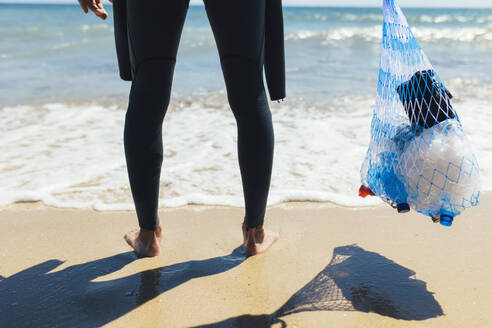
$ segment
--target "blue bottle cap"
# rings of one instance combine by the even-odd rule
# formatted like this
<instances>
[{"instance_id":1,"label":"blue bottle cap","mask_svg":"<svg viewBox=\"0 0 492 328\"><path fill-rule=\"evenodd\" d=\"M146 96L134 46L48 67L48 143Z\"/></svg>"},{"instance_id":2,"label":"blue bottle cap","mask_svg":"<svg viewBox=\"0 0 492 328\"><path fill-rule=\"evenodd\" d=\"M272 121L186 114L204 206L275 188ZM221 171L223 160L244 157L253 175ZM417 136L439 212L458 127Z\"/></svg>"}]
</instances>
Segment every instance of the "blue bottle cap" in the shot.
<instances>
[{"instance_id":1,"label":"blue bottle cap","mask_svg":"<svg viewBox=\"0 0 492 328\"><path fill-rule=\"evenodd\" d=\"M398 213L406 213L410 211L410 207L408 203L400 203L397 205L397 209Z\"/></svg>"},{"instance_id":2,"label":"blue bottle cap","mask_svg":"<svg viewBox=\"0 0 492 328\"><path fill-rule=\"evenodd\" d=\"M444 226L450 227L451 226L454 219L452 216L445 214L441 214L440 217L440 224Z\"/></svg>"}]
</instances>

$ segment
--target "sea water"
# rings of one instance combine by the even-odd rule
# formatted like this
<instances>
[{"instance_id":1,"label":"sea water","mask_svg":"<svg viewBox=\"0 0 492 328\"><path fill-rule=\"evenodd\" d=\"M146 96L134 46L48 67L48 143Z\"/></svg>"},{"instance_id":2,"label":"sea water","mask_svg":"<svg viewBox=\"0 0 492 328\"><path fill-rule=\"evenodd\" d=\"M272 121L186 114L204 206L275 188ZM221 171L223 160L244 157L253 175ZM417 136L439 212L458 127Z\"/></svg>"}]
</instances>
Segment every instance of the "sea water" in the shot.
<instances>
[{"instance_id":1,"label":"sea water","mask_svg":"<svg viewBox=\"0 0 492 328\"><path fill-rule=\"evenodd\" d=\"M100 210L133 209L124 157L123 138L124 119L130 83L119 80L115 54L111 6L106 22L91 15L85 15L77 5L24 5L0 4L0 206L18 201L41 200L46 204L64 207L90 207ZM378 199L361 199L356 196L361 179L359 172L369 141L369 130L377 85L382 17L380 8L316 8L288 7L284 10L286 31L287 99L281 103L271 103L276 139L274 166L269 204L287 201L329 201L349 206L362 206L378 203ZM237 138L235 121L228 105L215 42L203 6L192 6L188 13L178 54L171 104L163 125L164 159L161 177L160 202L163 207L189 204L243 205L242 192L236 147ZM492 190L491 104L492 86L492 9L404 9L413 31L447 87L454 94L453 102L478 157L484 190ZM155 31L157 43L159 34L167 31Z\"/></svg>"}]
</instances>

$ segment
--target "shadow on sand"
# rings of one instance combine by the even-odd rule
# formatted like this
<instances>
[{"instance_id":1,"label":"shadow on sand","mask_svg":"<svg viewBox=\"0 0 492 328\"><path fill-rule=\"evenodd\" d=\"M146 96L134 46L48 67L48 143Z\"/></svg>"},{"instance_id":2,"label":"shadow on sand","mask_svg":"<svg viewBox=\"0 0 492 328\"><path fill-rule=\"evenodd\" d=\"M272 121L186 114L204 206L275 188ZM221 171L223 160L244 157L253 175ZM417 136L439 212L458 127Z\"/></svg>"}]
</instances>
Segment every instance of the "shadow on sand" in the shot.
<instances>
[{"instance_id":1,"label":"shadow on sand","mask_svg":"<svg viewBox=\"0 0 492 328\"><path fill-rule=\"evenodd\" d=\"M98 277L117 271L138 258L131 252L123 253L110 257L68 267L60 271L48 273L64 263L58 260L51 260L29 268L7 278L0 276L0 327L99 327L118 318L163 293L192 279L218 274L234 268L245 260L244 248L238 247L229 255L197 261L189 261L142 272L122 278L103 282L90 282Z\"/></svg>"},{"instance_id":2,"label":"shadow on sand","mask_svg":"<svg viewBox=\"0 0 492 328\"><path fill-rule=\"evenodd\" d=\"M427 290L425 282L412 278L416 273L376 253L367 251L355 245L349 245L335 248L331 261L323 270L301 289L297 292L282 306L274 313L254 316L250 315L245 315L198 327L269 327L273 324L279 324L283 327L288 326L281 318L291 314L309 311L350 311L373 312L396 319L411 320L424 320L443 315L442 308L431 293Z\"/></svg>"},{"instance_id":3,"label":"shadow on sand","mask_svg":"<svg viewBox=\"0 0 492 328\"><path fill-rule=\"evenodd\" d=\"M99 327L118 318L163 293L192 279L221 273L236 267L245 260L243 247L238 247L229 255L197 261L189 261L142 272L126 277L103 282L91 282L96 278L117 271L137 259L131 251L114 256L69 267L59 271L51 272L64 262L52 259L8 277L0 277L0 327ZM352 311L373 312L398 319L411 320L423 320L443 315L443 311L431 292L427 291L425 282L413 278L414 272L376 253L367 251L355 245L336 248L329 264L316 276L274 313L255 316L246 315L199 327L268 327L276 323L287 326L281 318L294 313L310 311Z\"/></svg>"}]
</instances>

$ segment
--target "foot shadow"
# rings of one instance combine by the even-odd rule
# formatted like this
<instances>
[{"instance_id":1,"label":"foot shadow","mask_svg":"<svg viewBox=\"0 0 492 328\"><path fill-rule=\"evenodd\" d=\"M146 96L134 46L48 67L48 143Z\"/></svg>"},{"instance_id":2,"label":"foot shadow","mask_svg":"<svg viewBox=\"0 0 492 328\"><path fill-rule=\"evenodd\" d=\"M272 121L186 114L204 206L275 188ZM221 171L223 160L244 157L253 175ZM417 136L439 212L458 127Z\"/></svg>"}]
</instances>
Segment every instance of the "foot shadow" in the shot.
<instances>
[{"instance_id":1,"label":"foot shadow","mask_svg":"<svg viewBox=\"0 0 492 328\"><path fill-rule=\"evenodd\" d=\"M291 314L310 311L351 311L372 312L397 319L410 320L424 320L443 315L442 309L432 293L427 290L425 282L414 278L415 272L400 265L374 252L369 252L355 245L349 245L335 248L332 259L328 265L306 285L292 296L286 303L273 313L255 316L247 315L232 318L219 322L198 327L268 327L276 323L281 323L282 327L288 326L281 318Z\"/></svg>"},{"instance_id":2,"label":"foot shadow","mask_svg":"<svg viewBox=\"0 0 492 328\"><path fill-rule=\"evenodd\" d=\"M86 263L71 266L56 272L51 272L64 262L57 260L51 260L34 266L8 277L0 277L0 327L99 327L118 318L159 295L192 279L218 274L229 270L237 266L246 259L243 246L237 248L229 255L202 260L185 262L145 271L122 278L101 282L92 282L95 278L115 272L137 259L133 252L128 252Z\"/></svg>"}]
</instances>

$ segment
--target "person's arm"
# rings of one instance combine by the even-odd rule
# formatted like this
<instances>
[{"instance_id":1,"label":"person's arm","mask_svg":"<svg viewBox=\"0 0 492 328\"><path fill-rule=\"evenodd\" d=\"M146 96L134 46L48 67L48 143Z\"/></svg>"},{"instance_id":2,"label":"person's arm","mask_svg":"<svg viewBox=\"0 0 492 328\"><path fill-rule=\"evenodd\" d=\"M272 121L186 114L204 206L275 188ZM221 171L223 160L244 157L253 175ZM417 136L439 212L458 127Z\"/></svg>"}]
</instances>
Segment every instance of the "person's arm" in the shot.
<instances>
[{"instance_id":1,"label":"person's arm","mask_svg":"<svg viewBox=\"0 0 492 328\"><path fill-rule=\"evenodd\" d=\"M78 0L79 3L84 12L87 14L90 9L95 15L104 20L109 16L103 7L101 0ZM113 0L108 1L113 2Z\"/></svg>"}]
</instances>

